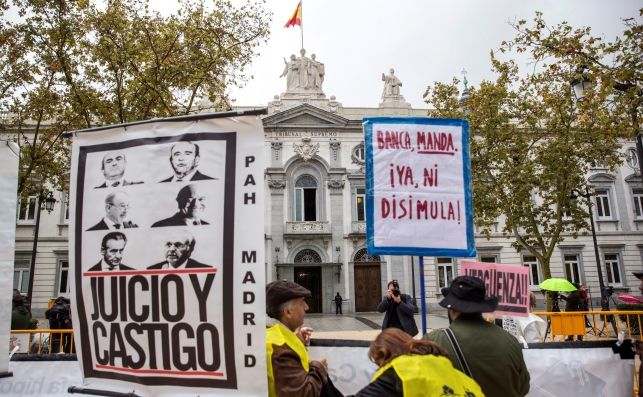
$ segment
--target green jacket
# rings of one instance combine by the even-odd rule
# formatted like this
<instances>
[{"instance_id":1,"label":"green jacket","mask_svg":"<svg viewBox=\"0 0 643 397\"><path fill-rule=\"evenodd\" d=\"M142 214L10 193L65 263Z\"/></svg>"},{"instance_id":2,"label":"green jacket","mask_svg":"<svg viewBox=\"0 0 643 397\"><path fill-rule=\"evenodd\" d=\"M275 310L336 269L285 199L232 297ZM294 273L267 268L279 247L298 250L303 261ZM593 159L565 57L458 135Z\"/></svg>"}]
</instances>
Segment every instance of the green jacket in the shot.
<instances>
[{"instance_id":1,"label":"green jacket","mask_svg":"<svg viewBox=\"0 0 643 397\"><path fill-rule=\"evenodd\" d=\"M516 338L501 328L482 319L465 319L459 318L451 323L450 327L455 336L472 373L472 378L477 381L485 395L489 397L521 397L526 395L529 390L530 376L523 358L521 347ZM457 357L443 329L439 329L426 334L424 338L435 342L448 351L454 366L461 370Z\"/></svg>"},{"instance_id":2,"label":"green jacket","mask_svg":"<svg viewBox=\"0 0 643 397\"><path fill-rule=\"evenodd\" d=\"M13 306L12 310L11 325L11 330L22 330L29 329L32 317L30 312L28 308L23 305L18 306Z\"/></svg>"}]
</instances>

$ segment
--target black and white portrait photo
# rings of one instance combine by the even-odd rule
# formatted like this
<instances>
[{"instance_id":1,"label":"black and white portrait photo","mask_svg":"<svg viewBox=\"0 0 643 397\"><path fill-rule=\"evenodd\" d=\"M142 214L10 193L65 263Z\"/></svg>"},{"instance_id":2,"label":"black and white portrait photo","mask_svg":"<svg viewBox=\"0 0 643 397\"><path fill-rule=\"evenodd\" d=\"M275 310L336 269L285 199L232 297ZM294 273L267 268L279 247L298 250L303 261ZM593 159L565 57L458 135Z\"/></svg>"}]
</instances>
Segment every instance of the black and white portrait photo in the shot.
<instances>
[{"instance_id":1,"label":"black and white portrait photo","mask_svg":"<svg viewBox=\"0 0 643 397\"><path fill-rule=\"evenodd\" d=\"M189 184L180 189L177 195L176 200L178 206L178 210L174 215L156 222L151 227L179 226L198 225L209 225L209 223L201 218L206 206L206 198L203 194L199 193L199 190L195 184Z\"/></svg>"},{"instance_id":2,"label":"black and white portrait photo","mask_svg":"<svg viewBox=\"0 0 643 397\"><path fill-rule=\"evenodd\" d=\"M101 259L98 263L90 268L89 271L106 271L129 270L133 270L132 268L127 266L122 263L123 252L127 243L127 239L124 233L118 232L110 232L105 235L102 240L100 249Z\"/></svg>"},{"instance_id":3,"label":"black and white portrait photo","mask_svg":"<svg viewBox=\"0 0 643 397\"><path fill-rule=\"evenodd\" d=\"M159 182L175 182L190 181L209 180L216 179L202 173L197 169L200 161L200 150L199 145L191 142L177 142L171 147L169 160L174 172L174 175Z\"/></svg>"},{"instance_id":4,"label":"black and white portrait photo","mask_svg":"<svg viewBox=\"0 0 643 397\"><path fill-rule=\"evenodd\" d=\"M116 151L105 154L101 163L101 170L104 176L105 180L102 184L95 188L118 187L140 184L144 182L140 181L129 181L124 178L127 161L124 153L120 151Z\"/></svg>"},{"instance_id":5,"label":"black and white portrait photo","mask_svg":"<svg viewBox=\"0 0 643 397\"><path fill-rule=\"evenodd\" d=\"M136 228L139 226L128 219L128 213L130 205L128 195L121 191L110 193L105 197L105 216L95 225L87 229L88 231L103 230L116 230L124 228Z\"/></svg>"},{"instance_id":6,"label":"black and white portrait photo","mask_svg":"<svg viewBox=\"0 0 643 397\"><path fill-rule=\"evenodd\" d=\"M195 247L196 243L194 236L185 230L180 230L170 235L164 245L164 249L165 261L152 265L147 268L150 270L157 269L175 269L198 268L210 268L211 266L199 262L191 257Z\"/></svg>"}]
</instances>

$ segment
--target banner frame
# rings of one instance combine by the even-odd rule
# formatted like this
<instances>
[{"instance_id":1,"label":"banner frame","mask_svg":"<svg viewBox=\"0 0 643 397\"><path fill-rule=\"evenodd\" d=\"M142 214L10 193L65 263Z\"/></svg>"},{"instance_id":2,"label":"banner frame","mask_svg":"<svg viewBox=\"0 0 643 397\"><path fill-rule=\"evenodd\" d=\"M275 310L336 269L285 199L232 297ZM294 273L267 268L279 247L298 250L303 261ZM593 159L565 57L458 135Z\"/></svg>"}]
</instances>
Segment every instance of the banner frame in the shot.
<instances>
[{"instance_id":1,"label":"banner frame","mask_svg":"<svg viewBox=\"0 0 643 397\"><path fill-rule=\"evenodd\" d=\"M434 118L414 116L410 117L394 116L396 117L363 117L363 127L365 136L366 192L366 229L367 251L371 254L379 254L450 257L473 257L477 255L475 244L473 226L473 193L471 175L469 139L469 125L467 120L450 118ZM462 169L463 177L465 218L466 226L466 249L457 249L433 247L419 247L375 246L374 239L375 232L374 217L374 179L373 172L374 168L373 149L373 124L406 124L454 126L462 128L461 144L462 150Z\"/></svg>"}]
</instances>

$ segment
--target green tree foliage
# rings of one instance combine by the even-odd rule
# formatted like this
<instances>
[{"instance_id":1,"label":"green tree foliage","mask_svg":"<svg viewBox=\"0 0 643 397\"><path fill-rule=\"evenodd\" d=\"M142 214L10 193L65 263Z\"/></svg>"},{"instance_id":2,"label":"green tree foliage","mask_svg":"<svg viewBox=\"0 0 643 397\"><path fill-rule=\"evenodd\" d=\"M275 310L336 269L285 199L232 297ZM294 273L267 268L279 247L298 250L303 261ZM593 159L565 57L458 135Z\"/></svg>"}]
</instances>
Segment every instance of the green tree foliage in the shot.
<instances>
[{"instance_id":1,"label":"green tree foliage","mask_svg":"<svg viewBox=\"0 0 643 397\"><path fill-rule=\"evenodd\" d=\"M475 222L488 238L496 222L500 221L505 236L514 238L516 250L526 250L540 261L544 278L551 278L550 259L556 246L566 234L576 237L579 232L588 230L587 201L570 199L573 189L585 190L586 176L592 164L600 164L613 171L621 161L619 154L619 137L628 136L628 96L615 94L613 83L635 75L629 81L640 81L641 63L640 27L629 20L625 34L612 43L604 43L598 38L591 36L588 28L574 30L565 22L550 29L538 12L531 27L524 20L514 24L517 34L513 41L502 43L498 50L491 53L491 66L497 77L494 81L483 81L479 87L469 89L469 98L464 102L459 101L458 79L448 83L437 82L427 88L424 101L434 106L429 115L440 117L460 117L468 119L472 133L471 143ZM580 102L575 98L570 82L580 77L583 72L596 83ZM528 72L521 74L516 62L509 57L514 53L531 55L534 61Z\"/></svg>"},{"instance_id":2,"label":"green tree foliage","mask_svg":"<svg viewBox=\"0 0 643 397\"><path fill-rule=\"evenodd\" d=\"M207 108L211 110L229 110L228 86L242 86L249 77L244 72L261 45L267 41L270 14L265 11L263 2L249 1L238 8L225 0L179 0L179 10L167 17L151 9L149 0L113 0L105 2L93 2L86 0L0 0L0 7L14 11L0 16L0 110L4 116L0 119L0 132L16 137L21 149L21 162L19 194L31 194L40 188L34 180L44 180L60 190L66 187L65 177L69 167L69 142L61 138L61 132L77 129L153 118L187 114Z\"/></svg>"}]
</instances>

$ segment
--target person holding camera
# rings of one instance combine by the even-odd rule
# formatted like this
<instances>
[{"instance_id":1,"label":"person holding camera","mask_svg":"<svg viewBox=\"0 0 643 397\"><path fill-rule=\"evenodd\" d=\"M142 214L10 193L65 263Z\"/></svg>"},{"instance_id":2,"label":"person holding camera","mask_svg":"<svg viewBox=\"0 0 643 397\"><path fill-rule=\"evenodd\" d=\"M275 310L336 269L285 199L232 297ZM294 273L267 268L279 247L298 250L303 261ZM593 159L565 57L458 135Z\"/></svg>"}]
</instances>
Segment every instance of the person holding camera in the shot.
<instances>
[{"instance_id":1,"label":"person holding camera","mask_svg":"<svg viewBox=\"0 0 643 397\"><path fill-rule=\"evenodd\" d=\"M397 328L402 330L411 336L414 336L419 332L413 315L415 307L414 303L410 295L401 293L397 280L392 280L387 285L387 291L382 300L378 305L377 310L381 313L385 313L382 325L382 329L393 328Z\"/></svg>"}]
</instances>

